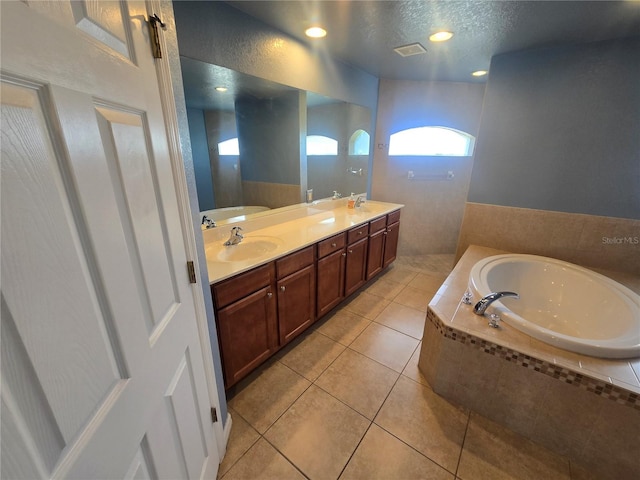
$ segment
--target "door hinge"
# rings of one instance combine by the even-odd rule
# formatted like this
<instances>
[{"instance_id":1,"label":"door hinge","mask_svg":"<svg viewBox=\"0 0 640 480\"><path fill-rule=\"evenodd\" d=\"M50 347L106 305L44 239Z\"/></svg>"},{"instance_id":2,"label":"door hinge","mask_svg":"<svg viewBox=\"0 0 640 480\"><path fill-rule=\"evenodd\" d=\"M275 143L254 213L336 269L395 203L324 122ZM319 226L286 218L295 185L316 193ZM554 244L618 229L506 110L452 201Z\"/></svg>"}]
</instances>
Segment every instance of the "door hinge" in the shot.
<instances>
[{"instance_id":1,"label":"door hinge","mask_svg":"<svg viewBox=\"0 0 640 480\"><path fill-rule=\"evenodd\" d=\"M215 407L211 407L211 413L212 423L216 423L218 421L217 410Z\"/></svg>"},{"instance_id":2,"label":"door hinge","mask_svg":"<svg viewBox=\"0 0 640 480\"><path fill-rule=\"evenodd\" d=\"M162 58L162 54L161 50L159 34L158 29L158 23L162 29L166 31L166 24L161 21L157 14L153 14L153 15L149 17L148 25L149 24L150 37L152 52L154 58Z\"/></svg>"},{"instance_id":3,"label":"door hinge","mask_svg":"<svg viewBox=\"0 0 640 480\"><path fill-rule=\"evenodd\" d=\"M194 284L197 283L194 262L192 261L187 261L187 267L189 278L190 283Z\"/></svg>"}]
</instances>

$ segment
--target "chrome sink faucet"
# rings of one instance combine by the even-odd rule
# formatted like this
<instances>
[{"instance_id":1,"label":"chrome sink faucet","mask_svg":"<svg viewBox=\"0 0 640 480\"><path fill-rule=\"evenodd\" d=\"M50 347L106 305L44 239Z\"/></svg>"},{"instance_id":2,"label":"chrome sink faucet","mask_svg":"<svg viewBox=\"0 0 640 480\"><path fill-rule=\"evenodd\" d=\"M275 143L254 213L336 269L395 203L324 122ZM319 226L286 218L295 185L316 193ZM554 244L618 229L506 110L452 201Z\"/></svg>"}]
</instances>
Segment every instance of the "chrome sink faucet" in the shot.
<instances>
[{"instance_id":1,"label":"chrome sink faucet","mask_svg":"<svg viewBox=\"0 0 640 480\"><path fill-rule=\"evenodd\" d=\"M476 303L473 309L473 312L478 315L483 315L490 304L499 299L505 297L511 297L519 299L519 295L515 292L504 291L500 292L493 292L483 297L480 301Z\"/></svg>"},{"instance_id":2,"label":"chrome sink faucet","mask_svg":"<svg viewBox=\"0 0 640 480\"><path fill-rule=\"evenodd\" d=\"M334 190L333 193L332 197L330 197L334 200L339 199L343 196L341 194Z\"/></svg>"},{"instance_id":3,"label":"chrome sink faucet","mask_svg":"<svg viewBox=\"0 0 640 480\"><path fill-rule=\"evenodd\" d=\"M222 245L227 246L235 245L239 244L242 240L244 236L239 232L243 230L242 229L241 227L236 226L231 229L230 236L228 240Z\"/></svg>"},{"instance_id":4,"label":"chrome sink faucet","mask_svg":"<svg viewBox=\"0 0 640 480\"><path fill-rule=\"evenodd\" d=\"M365 201L364 197L361 195L362 196L358 196L355 202L354 207L357 208L361 206Z\"/></svg>"},{"instance_id":5,"label":"chrome sink faucet","mask_svg":"<svg viewBox=\"0 0 640 480\"><path fill-rule=\"evenodd\" d=\"M206 216L205 214L202 218L202 220L201 224L204 225L206 229L216 227L215 221L214 221Z\"/></svg>"}]
</instances>

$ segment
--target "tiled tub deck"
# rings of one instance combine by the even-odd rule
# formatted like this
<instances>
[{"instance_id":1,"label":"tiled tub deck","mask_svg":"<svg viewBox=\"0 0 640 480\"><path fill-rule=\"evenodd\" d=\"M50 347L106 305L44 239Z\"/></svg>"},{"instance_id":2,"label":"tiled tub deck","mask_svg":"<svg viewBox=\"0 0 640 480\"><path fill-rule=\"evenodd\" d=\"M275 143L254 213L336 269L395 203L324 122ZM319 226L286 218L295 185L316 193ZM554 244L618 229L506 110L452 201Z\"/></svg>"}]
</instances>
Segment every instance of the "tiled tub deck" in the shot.
<instances>
[{"instance_id":1,"label":"tiled tub deck","mask_svg":"<svg viewBox=\"0 0 640 480\"><path fill-rule=\"evenodd\" d=\"M580 355L555 348L520 332L503 323L500 329L489 328L486 320L472 313L472 306L460 302L467 287L470 268L481 258L507 252L471 245L429 304L425 326L419 366L433 390L447 399L471 409L545 446L582 464L602 478L640 478L640 359L626 360L608 360ZM615 279L637 291L637 277L611 274Z\"/></svg>"}]
</instances>

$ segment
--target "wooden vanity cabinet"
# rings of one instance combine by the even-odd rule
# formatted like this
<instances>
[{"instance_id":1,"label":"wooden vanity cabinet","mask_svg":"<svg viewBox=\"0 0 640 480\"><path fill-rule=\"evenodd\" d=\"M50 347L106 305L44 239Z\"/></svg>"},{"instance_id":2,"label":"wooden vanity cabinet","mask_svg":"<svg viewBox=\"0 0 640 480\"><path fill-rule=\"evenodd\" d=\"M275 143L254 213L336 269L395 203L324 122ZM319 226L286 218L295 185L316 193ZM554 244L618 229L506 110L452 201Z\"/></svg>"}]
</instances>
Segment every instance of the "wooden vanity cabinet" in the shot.
<instances>
[{"instance_id":1,"label":"wooden vanity cabinet","mask_svg":"<svg viewBox=\"0 0 640 480\"><path fill-rule=\"evenodd\" d=\"M279 341L281 347L304 331L315 321L316 289L316 276L314 247L310 246L276 261Z\"/></svg>"},{"instance_id":2,"label":"wooden vanity cabinet","mask_svg":"<svg viewBox=\"0 0 640 480\"><path fill-rule=\"evenodd\" d=\"M366 277L368 281L383 270L384 252L384 244L386 236L386 224L387 218L384 216L370 221L369 242L367 260L367 270Z\"/></svg>"},{"instance_id":3,"label":"wooden vanity cabinet","mask_svg":"<svg viewBox=\"0 0 640 480\"><path fill-rule=\"evenodd\" d=\"M345 245L346 247L346 233L341 233L318 243L317 280L317 317L320 318L341 302L344 298L344 287L346 256Z\"/></svg>"},{"instance_id":4,"label":"wooden vanity cabinet","mask_svg":"<svg viewBox=\"0 0 640 480\"><path fill-rule=\"evenodd\" d=\"M217 321L221 353L226 387L230 387L268 358L278 349L278 333L276 300L272 288L275 278L274 264L271 263L242 274L213 286L212 291L217 308Z\"/></svg>"},{"instance_id":5,"label":"wooden vanity cabinet","mask_svg":"<svg viewBox=\"0 0 640 480\"><path fill-rule=\"evenodd\" d=\"M366 274L367 262L369 224L364 224L348 231L347 238L344 291L344 297L349 296L367 282Z\"/></svg>"},{"instance_id":6,"label":"wooden vanity cabinet","mask_svg":"<svg viewBox=\"0 0 640 480\"><path fill-rule=\"evenodd\" d=\"M221 352L226 389L235 384L282 347L306 330L314 321L330 311L395 259L397 250L400 210L338 234L259 267L211 286L216 312L219 344Z\"/></svg>"},{"instance_id":7,"label":"wooden vanity cabinet","mask_svg":"<svg viewBox=\"0 0 640 480\"><path fill-rule=\"evenodd\" d=\"M387 222L383 261L383 269L390 264L396 259L399 236L400 218L400 209L387 215Z\"/></svg>"},{"instance_id":8,"label":"wooden vanity cabinet","mask_svg":"<svg viewBox=\"0 0 640 480\"><path fill-rule=\"evenodd\" d=\"M397 255L397 249L399 234L399 229L400 209L384 216L370 221L369 244L367 259L367 270L366 279L369 280L379 273L387 266L394 261Z\"/></svg>"}]
</instances>

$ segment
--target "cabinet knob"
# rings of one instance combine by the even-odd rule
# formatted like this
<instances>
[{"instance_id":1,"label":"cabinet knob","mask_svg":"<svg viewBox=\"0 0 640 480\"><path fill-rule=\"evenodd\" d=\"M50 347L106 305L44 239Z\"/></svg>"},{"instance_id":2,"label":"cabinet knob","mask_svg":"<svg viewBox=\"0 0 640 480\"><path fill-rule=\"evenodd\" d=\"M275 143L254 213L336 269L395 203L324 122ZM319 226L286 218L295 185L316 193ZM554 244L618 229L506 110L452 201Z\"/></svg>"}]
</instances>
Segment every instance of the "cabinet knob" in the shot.
<instances>
[{"instance_id":1,"label":"cabinet knob","mask_svg":"<svg viewBox=\"0 0 640 480\"><path fill-rule=\"evenodd\" d=\"M267 294L267 298L272 298L273 295L272 292L268 292Z\"/></svg>"},{"instance_id":2,"label":"cabinet knob","mask_svg":"<svg viewBox=\"0 0 640 480\"><path fill-rule=\"evenodd\" d=\"M346 253L344 253L340 254L344 257L346 257Z\"/></svg>"},{"instance_id":3,"label":"cabinet knob","mask_svg":"<svg viewBox=\"0 0 640 480\"><path fill-rule=\"evenodd\" d=\"M334 247L334 249L337 245L335 242L333 243L331 243L331 247Z\"/></svg>"},{"instance_id":4,"label":"cabinet knob","mask_svg":"<svg viewBox=\"0 0 640 480\"><path fill-rule=\"evenodd\" d=\"M284 292L286 289L287 288L283 285L281 286L280 287L280 291Z\"/></svg>"},{"instance_id":5,"label":"cabinet knob","mask_svg":"<svg viewBox=\"0 0 640 480\"><path fill-rule=\"evenodd\" d=\"M383 234L386 235L389 233L386 231L384 231Z\"/></svg>"},{"instance_id":6,"label":"cabinet knob","mask_svg":"<svg viewBox=\"0 0 640 480\"><path fill-rule=\"evenodd\" d=\"M348 253L352 254L350 253L353 253L353 250L349 249L348 252Z\"/></svg>"},{"instance_id":7,"label":"cabinet knob","mask_svg":"<svg viewBox=\"0 0 640 480\"><path fill-rule=\"evenodd\" d=\"M362 231L358 231L358 235L362 235L364 233Z\"/></svg>"},{"instance_id":8,"label":"cabinet knob","mask_svg":"<svg viewBox=\"0 0 640 480\"><path fill-rule=\"evenodd\" d=\"M390 232L393 230L390 228L388 228L387 231Z\"/></svg>"}]
</instances>

